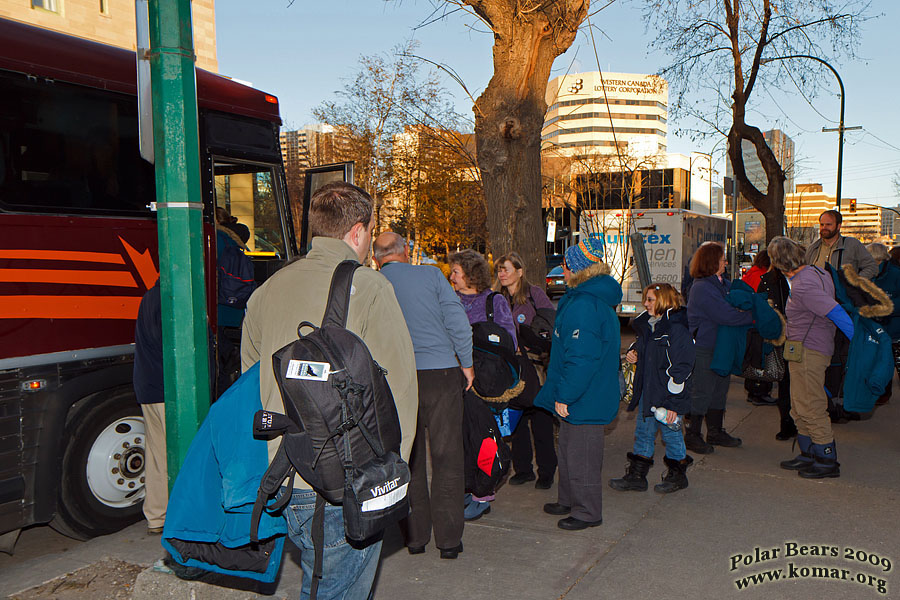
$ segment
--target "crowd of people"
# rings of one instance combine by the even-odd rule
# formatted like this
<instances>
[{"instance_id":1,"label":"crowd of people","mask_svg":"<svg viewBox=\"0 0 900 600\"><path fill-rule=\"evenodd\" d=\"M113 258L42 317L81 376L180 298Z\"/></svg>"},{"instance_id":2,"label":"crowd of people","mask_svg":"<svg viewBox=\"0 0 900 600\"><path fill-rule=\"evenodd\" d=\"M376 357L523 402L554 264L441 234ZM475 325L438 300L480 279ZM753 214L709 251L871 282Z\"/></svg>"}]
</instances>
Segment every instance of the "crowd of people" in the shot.
<instances>
[{"instance_id":1,"label":"crowd of people","mask_svg":"<svg viewBox=\"0 0 900 600\"><path fill-rule=\"evenodd\" d=\"M322 187L312 198L309 218L313 239L309 255L284 267L251 295L242 324L241 364L244 371L259 362L262 408L284 413L284 407L268 357L296 337L297 323L321 319L335 266L348 259L366 262L371 247L379 272L363 268L353 281L345 327L363 339L376 363L385 369L402 431L400 454L410 464L409 515L400 525L409 554L423 554L433 538L442 559L455 559L462 552L464 523L487 515L498 489L474 491L466 474L471 458L463 443L465 397L491 402L477 391L478 348L473 346L473 325L490 321L509 335L516 350L518 371L499 406L517 405L522 414L510 437L512 471L506 482L549 490L556 479L557 498L542 507L566 531L602 525L602 491L607 485L617 491L646 491L658 433L665 447L665 474L653 490L665 494L688 488L687 472L696 455L741 446L742 440L725 430L726 398L735 364L774 354L788 363L777 380L745 380L750 403L779 406L778 440L796 439L801 453L779 465L809 479L840 476L832 422L853 414L840 408L841 385L859 316L877 318L890 337L894 360L900 372L900 253L840 235L841 213L827 211L820 217L820 238L807 249L786 237L773 238L740 283L727 279L724 247L715 243L702 244L690 262L691 288L684 293L665 283L653 283L642 291L643 312L631 322L636 338L623 360L636 366L629 411L635 411L634 444L623 477L602 481L605 427L617 417L620 401L621 336L616 307L622 300L622 288L604 261L602 241L586 236L565 252L562 267L568 290L555 307L541 287L531 283L521 255L511 251L490 262L473 249L449 255L449 278L434 267L410 264L409 244L398 233L383 232L373 241L372 201L362 189L339 181ZM381 546L380 540L361 548L346 543L339 506L325 505L324 563L328 567L317 587L320 598L367 598L371 592ZM308 597L315 567L310 535L316 492L300 480L285 510L288 537L301 549L304 597ZM850 314L838 298L834 279L849 266L852 273L839 286L862 290L863 302L880 308ZM539 319L554 318L544 346L526 343ZM160 527L159 502L146 503L151 527ZM888 401L892 382L888 382L878 402ZM277 448L270 442L270 460Z\"/></svg>"}]
</instances>

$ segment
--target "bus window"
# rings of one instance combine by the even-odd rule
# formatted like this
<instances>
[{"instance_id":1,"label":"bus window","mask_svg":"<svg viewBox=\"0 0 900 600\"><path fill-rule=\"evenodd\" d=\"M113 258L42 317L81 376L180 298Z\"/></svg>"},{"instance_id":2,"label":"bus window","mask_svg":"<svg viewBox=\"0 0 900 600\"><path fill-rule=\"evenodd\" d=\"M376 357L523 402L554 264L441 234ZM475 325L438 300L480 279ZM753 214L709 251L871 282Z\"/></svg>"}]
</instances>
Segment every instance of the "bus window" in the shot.
<instances>
[{"instance_id":1,"label":"bus window","mask_svg":"<svg viewBox=\"0 0 900 600\"><path fill-rule=\"evenodd\" d=\"M154 167L140 158L138 147L137 109L133 98L121 94L53 81L10 74L0 76L0 133L0 202L8 210L79 214L139 214L150 216L150 204L155 198Z\"/></svg>"},{"instance_id":2,"label":"bus window","mask_svg":"<svg viewBox=\"0 0 900 600\"><path fill-rule=\"evenodd\" d=\"M216 159L214 169L215 200L216 206L226 209L232 217L249 229L250 235L246 243L251 257L257 258L282 260L286 258L286 237L280 213L280 204L277 197L273 168L271 166L245 163L228 162L222 159Z\"/></svg>"}]
</instances>

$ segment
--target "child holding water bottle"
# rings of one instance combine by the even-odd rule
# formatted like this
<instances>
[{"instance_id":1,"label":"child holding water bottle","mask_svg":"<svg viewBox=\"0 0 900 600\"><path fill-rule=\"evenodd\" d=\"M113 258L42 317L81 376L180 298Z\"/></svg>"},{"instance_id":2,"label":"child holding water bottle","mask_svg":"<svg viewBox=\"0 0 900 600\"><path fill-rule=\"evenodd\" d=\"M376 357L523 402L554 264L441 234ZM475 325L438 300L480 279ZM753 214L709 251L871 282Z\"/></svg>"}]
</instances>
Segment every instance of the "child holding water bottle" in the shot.
<instances>
[{"instance_id":1,"label":"child holding water bottle","mask_svg":"<svg viewBox=\"0 0 900 600\"><path fill-rule=\"evenodd\" d=\"M634 451L627 454L628 462L625 475L621 478L609 480L610 487L620 491L645 491L648 487L646 476L653 462L656 433L660 432L666 451L664 461L668 469L662 479L653 489L660 493L670 493L688 487L686 469L694 461L686 453L681 424L683 415L689 412L691 405L687 382L693 369L695 352L681 295L670 284L658 283L643 289L642 302L646 310L633 320L632 327L638 337L625 356L628 362L636 365L633 395L628 411L640 407L636 417Z\"/></svg>"}]
</instances>

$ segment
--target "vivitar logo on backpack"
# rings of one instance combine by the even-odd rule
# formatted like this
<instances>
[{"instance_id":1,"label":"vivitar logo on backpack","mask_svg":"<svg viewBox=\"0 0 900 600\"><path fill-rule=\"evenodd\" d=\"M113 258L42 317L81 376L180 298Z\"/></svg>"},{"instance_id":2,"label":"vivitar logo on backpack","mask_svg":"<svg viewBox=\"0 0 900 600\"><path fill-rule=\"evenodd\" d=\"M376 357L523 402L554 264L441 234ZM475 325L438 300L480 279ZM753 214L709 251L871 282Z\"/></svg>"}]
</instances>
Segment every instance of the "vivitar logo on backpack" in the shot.
<instances>
[{"instance_id":1,"label":"vivitar logo on backpack","mask_svg":"<svg viewBox=\"0 0 900 600\"><path fill-rule=\"evenodd\" d=\"M404 498L407 494L408 483L399 484L401 478L399 477L378 485L369 490L373 497L362 502L361 512L369 512L389 508Z\"/></svg>"},{"instance_id":2,"label":"vivitar logo on backpack","mask_svg":"<svg viewBox=\"0 0 900 600\"><path fill-rule=\"evenodd\" d=\"M285 374L285 378L294 379L320 381L327 381L331 371L331 366L329 363L309 361L294 360L290 360Z\"/></svg>"}]
</instances>

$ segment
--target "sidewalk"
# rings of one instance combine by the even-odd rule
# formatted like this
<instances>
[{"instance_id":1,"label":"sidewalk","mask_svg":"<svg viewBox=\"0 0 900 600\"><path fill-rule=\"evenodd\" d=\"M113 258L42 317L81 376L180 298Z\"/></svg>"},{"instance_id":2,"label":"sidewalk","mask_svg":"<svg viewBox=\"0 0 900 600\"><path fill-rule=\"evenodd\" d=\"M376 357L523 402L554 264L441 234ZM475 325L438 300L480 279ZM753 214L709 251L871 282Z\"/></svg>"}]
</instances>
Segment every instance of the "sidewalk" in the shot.
<instances>
[{"instance_id":1,"label":"sidewalk","mask_svg":"<svg viewBox=\"0 0 900 600\"><path fill-rule=\"evenodd\" d=\"M463 552L456 561L440 560L432 544L424 555L408 556L395 529L387 534L375 597L382 600L410 600L419 598L573 600L605 598L717 599L900 598L900 576L896 575L900 544L894 513L900 505L900 437L895 433L900 412L895 401L877 410L873 419L834 426L843 476L837 479L810 482L778 467L778 462L794 455L790 442L774 441L778 418L776 407L756 407L745 402L741 378L732 378L725 427L744 440L741 449L718 448L714 454L699 457L689 472L690 488L670 495L604 490L604 525L580 532L564 532L556 527L557 518L542 513L542 504L556 500L555 488L542 492L529 485L501 488L490 514L466 526ZM159 538L147 537L141 522L122 532L0 569L0 597L31 587L108 556L147 567L160 557ZM608 430L603 479L621 476L632 439L634 414L622 412ZM287 555L273 598L298 598L300 574L295 555ZM664 471L660 444L650 478L652 487ZM762 573L764 581L739 591L735 580ZM175 581L169 597L189 597L186 583Z\"/></svg>"}]
</instances>

